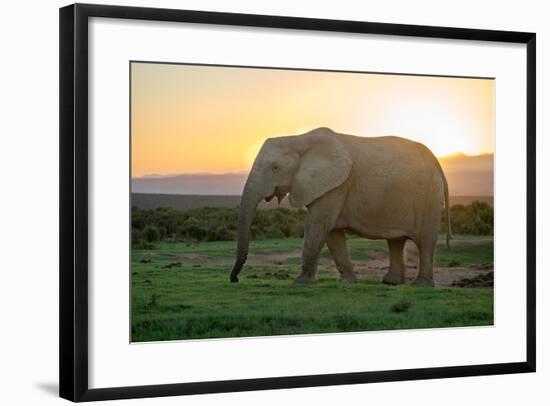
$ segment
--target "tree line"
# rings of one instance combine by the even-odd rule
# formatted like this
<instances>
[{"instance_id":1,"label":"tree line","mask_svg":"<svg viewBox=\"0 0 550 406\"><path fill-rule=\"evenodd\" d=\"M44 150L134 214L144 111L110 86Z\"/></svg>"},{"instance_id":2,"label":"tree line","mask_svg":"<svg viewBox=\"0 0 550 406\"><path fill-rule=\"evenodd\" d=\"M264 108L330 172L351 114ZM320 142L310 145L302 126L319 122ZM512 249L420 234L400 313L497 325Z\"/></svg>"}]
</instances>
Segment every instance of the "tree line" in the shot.
<instances>
[{"instance_id":1,"label":"tree line","mask_svg":"<svg viewBox=\"0 0 550 406\"><path fill-rule=\"evenodd\" d=\"M210 208L188 209L161 208L144 210L133 206L132 211L132 243L147 246L159 240L176 241L226 241L235 240L237 231L238 208ZM266 210L258 210L250 231L252 239L303 237L303 225L307 211L303 209L295 210L283 208ZM493 207L486 203L477 201L466 205L455 205L451 207L451 222L453 233L458 234L483 235L493 235ZM446 230L444 212L442 222L442 230Z\"/></svg>"}]
</instances>

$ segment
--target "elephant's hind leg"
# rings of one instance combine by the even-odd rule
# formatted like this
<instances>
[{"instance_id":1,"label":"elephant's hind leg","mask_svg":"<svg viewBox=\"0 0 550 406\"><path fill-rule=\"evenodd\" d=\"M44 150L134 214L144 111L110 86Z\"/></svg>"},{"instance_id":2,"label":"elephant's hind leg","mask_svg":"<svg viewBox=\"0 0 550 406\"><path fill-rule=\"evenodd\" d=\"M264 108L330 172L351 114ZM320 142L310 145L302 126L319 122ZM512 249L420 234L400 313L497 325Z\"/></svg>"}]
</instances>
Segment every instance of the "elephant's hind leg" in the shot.
<instances>
[{"instance_id":1,"label":"elephant's hind leg","mask_svg":"<svg viewBox=\"0 0 550 406\"><path fill-rule=\"evenodd\" d=\"M404 255L403 251L406 240L406 237L401 239L395 239L387 240L388 244L389 252L390 256L389 261L389 270L383 279L383 283L394 285L401 284L405 283L405 270Z\"/></svg>"},{"instance_id":2,"label":"elephant's hind leg","mask_svg":"<svg viewBox=\"0 0 550 406\"><path fill-rule=\"evenodd\" d=\"M346 241L345 234L342 230L332 230L327 237L327 245L335 262L337 269L341 275L341 280L347 282L353 283L356 282L356 278L353 272L353 267L349 257Z\"/></svg>"},{"instance_id":3,"label":"elephant's hind leg","mask_svg":"<svg viewBox=\"0 0 550 406\"><path fill-rule=\"evenodd\" d=\"M419 263L418 274L414 282L414 285L419 286L432 287L434 286L433 269L433 259L436 245L437 241L437 234L434 238L429 238L421 240L418 245L419 253Z\"/></svg>"}]
</instances>

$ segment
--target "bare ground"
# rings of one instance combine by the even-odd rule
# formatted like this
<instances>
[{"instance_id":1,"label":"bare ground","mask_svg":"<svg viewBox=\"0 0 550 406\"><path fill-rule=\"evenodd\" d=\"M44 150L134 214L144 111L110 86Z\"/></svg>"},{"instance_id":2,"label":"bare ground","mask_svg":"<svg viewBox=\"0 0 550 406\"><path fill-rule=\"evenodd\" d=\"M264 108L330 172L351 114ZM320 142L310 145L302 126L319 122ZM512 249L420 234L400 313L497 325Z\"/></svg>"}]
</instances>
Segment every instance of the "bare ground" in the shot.
<instances>
[{"instance_id":1,"label":"bare ground","mask_svg":"<svg viewBox=\"0 0 550 406\"><path fill-rule=\"evenodd\" d=\"M475 287L470 283L465 282L483 277L487 274L493 272L492 264L483 264L484 269L478 269L479 265L474 265L467 267L434 267L434 282L436 287ZM368 277L382 280L388 269L387 265L383 266L379 266L379 264L373 265L371 260L360 264L354 264L354 271L357 277ZM407 266L405 277L407 283L411 283L417 275L417 271L416 266Z\"/></svg>"},{"instance_id":2,"label":"bare ground","mask_svg":"<svg viewBox=\"0 0 550 406\"><path fill-rule=\"evenodd\" d=\"M492 287L493 279L493 263L487 264L476 264L464 267L434 267L434 282L436 287ZM373 278L381 280L387 272L389 267L389 261L388 254L382 251L374 250L367 250L368 259L353 261L354 272L358 278ZM286 252L254 254L250 253L247 261L248 265L263 265L267 264L283 266L284 262L289 259L301 259L301 249ZM414 244L408 242L405 247L406 282L411 283L417 275L417 269L418 254ZM226 264L230 268L233 263L233 257L211 258L205 255L189 254L182 254L177 259L204 265L213 264ZM332 258L320 258L319 269L336 274L336 270ZM485 240L462 240L453 242L453 244L474 244Z\"/></svg>"}]
</instances>

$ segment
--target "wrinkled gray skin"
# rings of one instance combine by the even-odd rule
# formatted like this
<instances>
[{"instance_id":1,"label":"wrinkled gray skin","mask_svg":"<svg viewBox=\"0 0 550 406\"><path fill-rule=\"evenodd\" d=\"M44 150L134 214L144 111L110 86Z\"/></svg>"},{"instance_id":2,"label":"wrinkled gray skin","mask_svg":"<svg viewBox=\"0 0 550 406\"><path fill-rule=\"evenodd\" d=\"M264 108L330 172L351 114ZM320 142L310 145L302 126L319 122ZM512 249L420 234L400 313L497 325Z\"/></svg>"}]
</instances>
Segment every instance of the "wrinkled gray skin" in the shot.
<instances>
[{"instance_id":1,"label":"wrinkled gray skin","mask_svg":"<svg viewBox=\"0 0 550 406\"><path fill-rule=\"evenodd\" d=\"M444 201L447 215L447 245L450 237L450 226L447 182L437 159L425 145L405 139L392 136L369 138L335 133L327 128L319 128L302 135L267 139L256 157L243 191L238 222L238 240L236 260L229 280L238 283L238 275L247 258L249 242L249 234L257 206L262 199L269 201L274 197L281 199L288 193L291 206L307 208L308 212L305 223L301 273L295 281L299 283L313 283L315 279L320 251L326 243L334 259L342 280L352 283L356 281L347 249L345 234L350 232L366 238L387 240L390 254L390 268L383 281L389 284L403 284L405 277L403 250L404 244L409 239L415 242L419 251L419 266L415 285L433 286L433 259Z\"/></svg>"}]
</instances>

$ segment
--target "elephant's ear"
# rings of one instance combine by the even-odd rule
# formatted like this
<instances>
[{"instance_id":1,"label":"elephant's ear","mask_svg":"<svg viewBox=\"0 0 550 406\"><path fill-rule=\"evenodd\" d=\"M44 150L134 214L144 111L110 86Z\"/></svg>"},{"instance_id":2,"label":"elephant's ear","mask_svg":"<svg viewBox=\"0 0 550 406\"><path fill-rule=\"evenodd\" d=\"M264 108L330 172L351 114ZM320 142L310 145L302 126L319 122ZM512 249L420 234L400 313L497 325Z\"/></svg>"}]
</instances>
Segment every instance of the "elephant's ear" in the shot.
<instances>
[{"instance_id":1,"label":"elephant's ear","mask_svg":"<svg viewBox=\"0 0 550 406\"><path fill-rule=\"evenodd\" d=\"M306 206L326 193L342 184L347 178L350 172L352 165L352 161L348 152L341 142L333 135L327 132L304 135L305 139L306 148L300 159L300 165L292 182L289 193L289 199L291 206L298 207Z\"/></svg>"}]
</instances>

